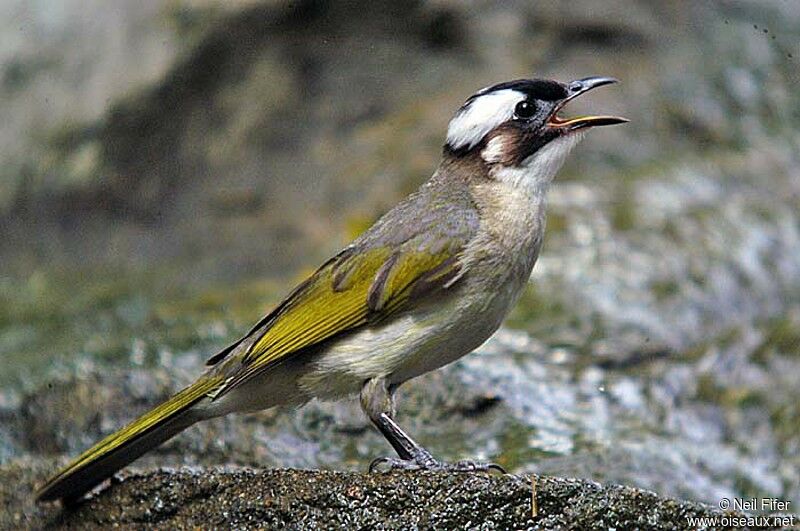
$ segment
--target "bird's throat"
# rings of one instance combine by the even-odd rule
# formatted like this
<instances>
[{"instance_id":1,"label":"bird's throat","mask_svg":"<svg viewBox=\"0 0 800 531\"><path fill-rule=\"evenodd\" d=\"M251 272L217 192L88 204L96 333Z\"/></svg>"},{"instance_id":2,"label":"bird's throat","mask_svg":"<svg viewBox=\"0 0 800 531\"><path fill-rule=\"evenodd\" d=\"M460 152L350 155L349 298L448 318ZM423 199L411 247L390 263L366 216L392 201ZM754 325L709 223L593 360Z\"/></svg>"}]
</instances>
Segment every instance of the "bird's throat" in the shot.
<instances>
[{"instance_id":1,"label":"bird's throat","mask_svg":"<svg viewBox=\"0 0 800 531\"><path fill-rule=\"evenodd\" d=\"M522 161L518 166L505 166L499 165L492 168L490 172L495 179L516 188L527 191L532 194L537 194L545 192L559 170L563 165L567 156L583 137L583 132L577 132L564 135L553 140Z\"/></svg>"}]
</instances>

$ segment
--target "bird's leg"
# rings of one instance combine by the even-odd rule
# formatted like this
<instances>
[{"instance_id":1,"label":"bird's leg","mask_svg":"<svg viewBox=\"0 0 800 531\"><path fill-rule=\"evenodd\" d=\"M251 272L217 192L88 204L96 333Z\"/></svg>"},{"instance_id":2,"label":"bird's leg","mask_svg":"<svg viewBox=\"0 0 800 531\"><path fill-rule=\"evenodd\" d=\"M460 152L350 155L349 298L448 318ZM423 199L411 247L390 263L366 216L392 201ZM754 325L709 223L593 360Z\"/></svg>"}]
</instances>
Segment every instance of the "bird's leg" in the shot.
<instances>
[{"instance_id":1,"label":"bird's leg","mask_svg":"<svg viewBox=\"0 0 800 531\"><path fill-rule=\"evenodd\" d=\"M394 421L395 409L394 392L398 386L389 386L383 378L375 378L366 382L362 388L361 395L361 401L362 409L399 455L401 459L387 458L378 458L371 463L370 470L374 469L376 464L398 462L409 465L405 468L417 467L422 468L429 468L437 462L427 450L414 440Z\"/></svg>"},{"instance_id":2,"label":"bird's leg","mask_svg":"<svg viewBox=\"0 0 800 531\"><path fill-rule=\"evenodd\" d=\"M384 378L372 378L363 385L360 396L362 409L395 450L400 458L382 457L375 459L370 465L369 470L373 471L380 465L387 465L389 469L416 469L454 471L488 471L493 469L501 472L505 472L499 465L492 463L482 463L464 460L453 463L446 463L436 460L431 453L410 437L394 420L395 412L394 394L398 385L388 385Z\"/></svg>"}]
</instances>

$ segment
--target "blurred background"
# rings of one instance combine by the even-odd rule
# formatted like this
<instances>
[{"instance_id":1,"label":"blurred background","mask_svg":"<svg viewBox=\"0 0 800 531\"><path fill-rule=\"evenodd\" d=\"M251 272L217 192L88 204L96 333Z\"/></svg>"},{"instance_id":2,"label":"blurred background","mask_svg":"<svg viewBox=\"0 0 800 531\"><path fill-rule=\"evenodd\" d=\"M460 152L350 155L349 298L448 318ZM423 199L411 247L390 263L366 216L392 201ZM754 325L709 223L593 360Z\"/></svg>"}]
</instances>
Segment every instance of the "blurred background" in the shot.
<instances>
[{"instance_id":1,"label":"blurred background","mask_svg":"<svg viewBox=\"0 0 800 531\"><path fill-rule=\"evenodd\" d=\"M439 457L492 459L510 469L618 482L714 504L723 496L773 496L800 503L800 2L773 0L683 1L630 0L551 2L362 1L66 0L61 2L0 0L0 467L53 468L199 375L204 360L248 328L300 279L426 179L437 164L448 120L467 96L485 85L519 77L551 77L565 81L591 75L615 76L622 81L569 106L573 115L587 110L627 116L631 124L593 132L573 153L552 190L545 248L522 301L506 324L479 352L401 389L399 421ZM220 419L192 428L136 465L219 464L364 470L370 460L391 450L362 416L354 402Z\"/></svg>"}]
</instances>

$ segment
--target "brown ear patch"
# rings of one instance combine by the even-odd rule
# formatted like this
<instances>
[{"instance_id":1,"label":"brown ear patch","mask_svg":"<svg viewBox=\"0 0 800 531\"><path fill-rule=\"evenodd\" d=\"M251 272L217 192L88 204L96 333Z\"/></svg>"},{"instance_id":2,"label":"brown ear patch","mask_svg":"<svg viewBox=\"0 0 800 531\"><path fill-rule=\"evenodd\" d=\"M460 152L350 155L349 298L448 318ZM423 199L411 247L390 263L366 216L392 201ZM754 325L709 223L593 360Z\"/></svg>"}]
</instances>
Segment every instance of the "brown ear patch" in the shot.
<instances>
[{"instance_id":1,"label":"brown ear patch","mask_svg":"<svg viewBox=\"0 0 800 531\"><path fill-rule=\"evenodd\" d=\"M519 127L516 123L510 122L498 127L488 135L480 148L480 156L487 165L498 165L513 167L521 165L523 161L559 135L559 132L545 130L540 134L526 128Z\"/></svg>"},{"instance_id":2,"label":"brown ear patch","mask_svg":"<svg viewBox=\"0 0 800 531\"><path fill-rule=\"evenodd\" d=\"M493 165L497 164L505 166L513 166L519 162L521 153L524 149L524 145L527 136L525 131L513 124L503 124L488 135L480 151L480 156L486 164Z\"/></svg>"}]
</instances>

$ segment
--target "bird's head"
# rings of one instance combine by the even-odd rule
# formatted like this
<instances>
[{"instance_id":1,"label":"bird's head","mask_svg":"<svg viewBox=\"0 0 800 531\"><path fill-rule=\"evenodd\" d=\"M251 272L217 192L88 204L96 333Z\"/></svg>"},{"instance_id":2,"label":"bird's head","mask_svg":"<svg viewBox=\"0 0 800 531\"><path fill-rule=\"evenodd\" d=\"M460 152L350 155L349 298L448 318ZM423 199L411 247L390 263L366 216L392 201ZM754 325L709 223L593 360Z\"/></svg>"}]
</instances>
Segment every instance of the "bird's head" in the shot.
<instances>
[{"instance_id":1,"label":"bird's head","mask_svg":"<svg viewBox=\"0 0 800 531\"><path fill-rule=\"evenodd\" d=\"M626 118L596 115L564 118L558 115L566 103L594 88L617 82L611 77L591 77L566 83L541 79L524 79L501 83L482 89L467 99L450 122L444 151L446 156L457 159L461 158L480 159L489 169L489 174L498 178L511 175L517 181L550 181L570 151L588 128L627 122Z\"/></svg>"}]
</instances>

